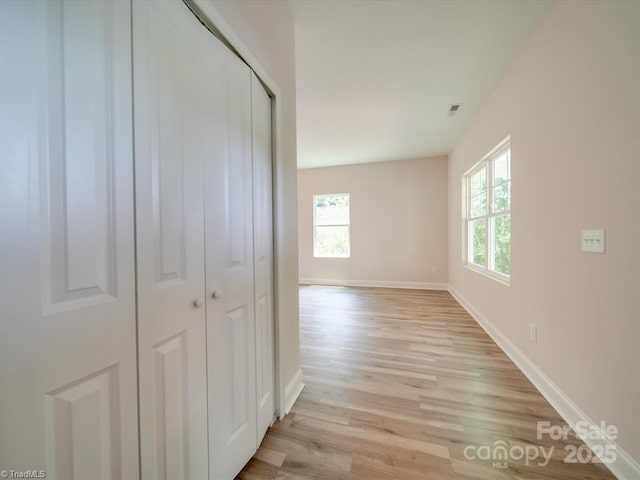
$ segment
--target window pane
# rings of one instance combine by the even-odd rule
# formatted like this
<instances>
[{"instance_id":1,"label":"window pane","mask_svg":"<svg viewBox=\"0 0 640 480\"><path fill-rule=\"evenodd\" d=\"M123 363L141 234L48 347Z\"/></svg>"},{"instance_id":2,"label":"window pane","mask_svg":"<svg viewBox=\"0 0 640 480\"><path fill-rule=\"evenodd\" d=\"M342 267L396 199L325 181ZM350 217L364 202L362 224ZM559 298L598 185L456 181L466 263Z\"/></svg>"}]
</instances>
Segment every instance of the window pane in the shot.
<instances>
[{"instance_id":1,"label":"window pane","mask_svg":"<svg viewBox=\"0 0 640 480\"><path fill-rule=\"evenodd\" d=\"M323 195L315 198L316 203L315 207L316 211L315 216L316 225L349 225L349 195Z\"/></svg>"},{"instance_id":2,"label":"window pane","mask_svg":"<svg viewBox=\"0 0 640 480\"><path fill-rule=\"evenodd\" d=\"M500 212L510 210L511 183L512 182L508 181L494 187L493 190L493 207L492 205L493 212Z\"/></svg>"},{"instance_id":3,"label":"window pane","mask_svg":"<svg viewBox=\"0 0 640 480\"><path fill-rule=\"evenodd\" d=\"M492 241L493 261L495 271L506 275L510 275L510 257L511 215L508 214L492 218L492 227L493 237Z\"/></svg>"},{"instance_id":4,"label":"window pane","mask_svg":"<svg viewBox=\"0 0 640 480\"><path fill-rule=\"evenodd\" d=\"M479 219L469 222L469 243L470 247L469 258L470 263L480 266L486 266L486 219Z\"/></svg>"},{"instance_id":5,"label":"window pane","mask_svg":"<svg viewBox=\"0 0 640 480\"><path fill-rule=\"evenodd\" d=\"M473 197L484 192L486 196L487 185L486 166L471 176L470 181L470 196Z\"/></svg>"},{"instance_id":6,"label":"window pane","mask_svg":"<svg viewBox=\"0 0 640 480\"><path fill-rule=\"evenodd\" d=\"M317 226L315 232L315 256L329 256L344 257L349 256L350 252L349 239L349 226Z\"/></svg>"},{"instance_id":7,"label":"window pane","mask_svg":"<svg viewBox=\"0 0 640 480\"><path fill-rule=\"evenodd\" d=\"M481 193L476 196L471 198L470 212L470 218L478 217L481 216L486 215L487 211L487 196L486 192Z\"/></svg>"},{"instance_id":8,"label":"window pane","mask_svg":"<svg viewBox=\"0 0 640 480\"><path fill-rule=\"evenodd\" d=\"M509 150L507 150L501 154L493 162L493 185L496 186L508 181L510 179Z\"/></svg>"}]
</instances>

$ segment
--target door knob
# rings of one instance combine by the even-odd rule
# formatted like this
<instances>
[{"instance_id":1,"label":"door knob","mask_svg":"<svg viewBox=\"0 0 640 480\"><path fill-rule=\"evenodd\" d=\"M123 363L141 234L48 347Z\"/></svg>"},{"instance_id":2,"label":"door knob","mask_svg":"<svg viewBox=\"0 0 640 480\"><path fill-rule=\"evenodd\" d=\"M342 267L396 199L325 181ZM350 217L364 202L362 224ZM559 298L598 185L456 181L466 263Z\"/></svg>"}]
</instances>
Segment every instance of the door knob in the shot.
<instances>
[{"instance_id":1,"label":"door knob","mask_svg":"<svg viewBox=\"0 0 640 480\"><path fill-rule=\"evenodd\" d=\"M205 302L203 297L199 297L193 301L193 305L195 308L199 308L203 306Z\"/></svg>"},{"instance_id":2,"label":"door knob","mask_svg":"<svg viewBox=\"0 0 640 480\"><path fill-rule=\"evenodd\" d=\"M211 295L213 299L217 299L221 298L223 294L222 290L214 290Z\"/></svg>"}]
</instances>

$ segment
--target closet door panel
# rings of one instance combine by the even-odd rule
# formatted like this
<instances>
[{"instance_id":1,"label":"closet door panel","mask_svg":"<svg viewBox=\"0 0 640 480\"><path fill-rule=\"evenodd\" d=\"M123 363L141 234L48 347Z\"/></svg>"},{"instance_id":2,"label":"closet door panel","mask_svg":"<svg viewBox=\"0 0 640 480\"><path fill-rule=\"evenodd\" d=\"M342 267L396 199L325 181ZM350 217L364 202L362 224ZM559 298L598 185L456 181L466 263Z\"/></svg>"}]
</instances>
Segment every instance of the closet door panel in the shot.
<instances>
[{"instance_id":1,"label":"closet door panel","mask_svg":"<svg viewBox=\"0 0 640 480\"><path fill-rule=\"evenodd\" d=\"M206 276L208 297L207 318L210 461L211 477L215 479L233 478L248 461L256 450L255 331L253 291L253 221L251 123L251 80L249 68L223 47L210 33L205 31L202 40L212 54L205 61L205 84L209 86L206 111L207 143L205 164Z\"/></svg>"},{"instance_id":2,"label":"closet door panel","mask_svg":"<svg viewBox=\"0 0 640 480\"><path fill-rule=\"evenodd\" d=\"M44 470L51 478L138 478L133 210L133 161L132 154L130 5L123 1L70 2L53 0L45 2L0 2L0 45L0 66L5 84L0 93L0 160L1 247L2 257L0 335L0 464L4 470Z\"/></svg>"},{"instance_id":3,"label":"closet door panel","mask_svg":"<svg viewBox=\"0 0 640 480\"><path fill-rule=\"evenodd\" d=\"M197 93L202 59L196 38L200 24L186 6L179 2L158 2L136 1L134 5L134 77L136 148L136 190L140 400L142 473L145 478L163 479L176 478L206 478L208 474L207 447L206 363L204 257L204 227L202 165L202 140Z\"/></svg>"},{"instance_id":4,"label":"closet door panel","mask_svg":"<svg viewBox=\"0 0 640 480\"><path fill-rule=\"evenodd\" d=\"M273 419L275 412L275 365L273 285L273 231L272 208L272 158L271 125L271 100L256 76L252 73L252 137L254 200L254 244L256 342L257 441L260 443Z\"/></svg>"}]
</instances>

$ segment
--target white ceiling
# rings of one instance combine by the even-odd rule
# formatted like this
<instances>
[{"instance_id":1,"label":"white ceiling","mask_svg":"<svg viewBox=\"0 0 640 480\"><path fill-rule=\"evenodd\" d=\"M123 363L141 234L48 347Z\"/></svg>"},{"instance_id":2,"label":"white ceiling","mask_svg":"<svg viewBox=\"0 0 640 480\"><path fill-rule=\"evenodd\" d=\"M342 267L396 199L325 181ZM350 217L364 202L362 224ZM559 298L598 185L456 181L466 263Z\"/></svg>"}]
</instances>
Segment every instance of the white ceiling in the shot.
<instances>
[{"instance_id":1,"label":"white ceiling","mask_svg":"<svg viewBox=\"0 0 640 480\"><path fill-rule=\"evenodd\" d=\"M415 158L448 154L509 64L535 28L552 1L543 0L288 0L295 22L296 44L298 165L302 168ZM455 116L448 117L449 106L455 103L463 104Z\"/></svg>"}]
</instances>

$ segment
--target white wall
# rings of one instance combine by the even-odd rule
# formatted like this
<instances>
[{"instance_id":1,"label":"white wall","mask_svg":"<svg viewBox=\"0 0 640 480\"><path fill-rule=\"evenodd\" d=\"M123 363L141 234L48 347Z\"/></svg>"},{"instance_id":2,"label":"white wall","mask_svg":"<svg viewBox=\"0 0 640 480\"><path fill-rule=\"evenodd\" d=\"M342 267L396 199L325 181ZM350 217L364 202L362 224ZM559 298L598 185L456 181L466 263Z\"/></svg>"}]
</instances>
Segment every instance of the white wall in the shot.
<instances>
[{"instance_id":1,"label":"white wall","mask_svg":"<svg viewBox=\"0 0 640 480\"><path fill-rule=\"evenodd\" d=\"M450 156L449 169L449 264L451 285L555 383L567 396L595 422L603 420L620 428L618 443L636 460L640 459L640 377L637 370L640 365L640 212L640 2L599 1L587 2L560 1L554 4L520 55L516 58ZM511 286L504 286L464 267L461 261L462 241L461 179L465 171L507 135L511 135L513 188L512 272ZM580 229L606 228L607 253L603 255L580 253ZM528 339L530 321L538 324L538 343Z\"/></svg>"},{"instance_id":2,"label":"white wall","mask_svg":"<svg viewBox=\"0 0 640 480\"><path fill-rule=\"evenodd\" d=\"M283 140L279 146L282 150L283 162L276 171L277 202L283 209L282 220L276 226L278 241L281 246L280 268L277 273L281 283L278 308L284 320L283 338L284 356L284 376L286 385L295 376L299 369L298 289L296 187L296 111L294 26L288 5L283 0L248 0L238 1L210 0L214 6L241 41L280 88L283 114L282 122Z\"/></svg>"},{"instance_id":3,"label":"white wall","mask_svg":"<svg viewBox=\"0 0 640 480\"><path fill-rule=\"evenodd\" d=\"M301 281L315 280L351 284L382 284L391 286L426 287L447 283L447 175L447 157L433 158L298 170L299 260ZM313 194L349 193L351 213L351 258L313 258ZM438 271L434 273L431 267L437 267Z\"/></svg>"}]
</instances>

